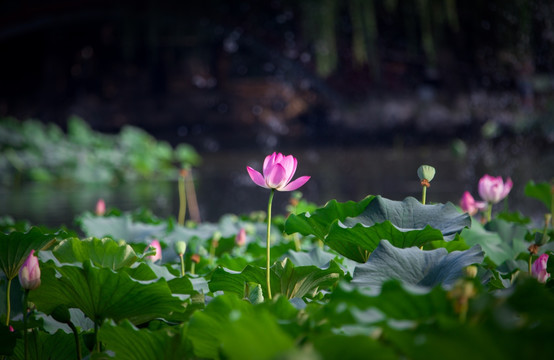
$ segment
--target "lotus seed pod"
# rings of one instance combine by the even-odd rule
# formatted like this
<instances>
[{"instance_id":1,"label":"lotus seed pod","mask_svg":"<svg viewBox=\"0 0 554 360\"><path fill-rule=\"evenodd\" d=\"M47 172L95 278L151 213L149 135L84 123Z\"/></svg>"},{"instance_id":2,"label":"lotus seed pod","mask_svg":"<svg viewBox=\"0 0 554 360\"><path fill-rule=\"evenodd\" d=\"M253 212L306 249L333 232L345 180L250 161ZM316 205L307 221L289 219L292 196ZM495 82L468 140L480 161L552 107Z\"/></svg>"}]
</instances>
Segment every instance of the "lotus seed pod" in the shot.
<instances>
[{"instance_id":1,"label":"lotus seed pod","mask_svg":"<svg viewBox=\"0 0 554 360\"><path fill-rule=\"evenodd\" d=\"M182 241L177 241L175 244L175 251L176 251L178 255L182 255L186 252L186 248L187 246L186 242Z\"/></svg>"},{"instance_id":2,"label":"lotus seed pod","mask_svg":"<svg viewBox=\"0 0 554 360\"><path fill-rule=\"evenodd\" d=\"M477 275L477 271L478 271L477 267L472 265L473 266L468 266L465 268L464 269L464 274L469 278L475 278Z\"/></svg>"},{"instance_id":3,"label":"lotus seed pod","mask_svg":"<svg viewBox=\"0 0 554 360\"><path fill-rule=\"evenodd\" d=\"M423 165L418 168L417 172L418 176L421 181L426 180L429 182L434 178L435 174L435 168L431 166L427 165Z\"/></svg>"},{"instance_id":4,"label":"lotus seed pod","mask_svg":"<svg viewBox=\"0 0 554 360\"><path fill-rule=\"evenodd\" d=\"M51 316L57 321L63 323L68 323L71 321L71 317L67 306L63 305L59 305L52 311Z\"/></svg>"}]
</instances>

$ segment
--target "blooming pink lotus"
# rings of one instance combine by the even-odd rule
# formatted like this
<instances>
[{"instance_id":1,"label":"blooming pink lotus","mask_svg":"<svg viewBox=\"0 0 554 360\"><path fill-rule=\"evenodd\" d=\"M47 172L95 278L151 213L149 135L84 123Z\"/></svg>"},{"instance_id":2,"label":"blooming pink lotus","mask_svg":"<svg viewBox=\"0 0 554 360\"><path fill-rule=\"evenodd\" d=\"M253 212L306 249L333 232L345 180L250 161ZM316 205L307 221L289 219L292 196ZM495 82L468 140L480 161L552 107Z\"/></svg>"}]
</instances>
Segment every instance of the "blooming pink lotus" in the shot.
<instances>
[{"instance_id":1,"label":"blooming pink lotus","mask_svg":"<svg viewBox=\"0 0 554 360\"><path fill-rule=\"evenodd\" d=\"M40 280L41 273L39 265L38 258L34 256L34 250L31 250L29 255L20 269L19 274L19 280L22 288L29 290L33 290L39 287L41 283L41 278Z\"/></svg>"},{"instance_id":2,"label":"blooming pink lotus","mask_svg":"<svg viewBox=\"0 0 554 360\"><path fill-rule=\"evenodd\" d=\"M507 196L513 186L512 180L508 178L505 183L503 181L501 177L493 177L488 175L484 175L479 181L478 190L479 194L483 200L491 204L496 204Z\"/></svg>"},{"instance_id":3,"label":"blooming pink lotus","mask_svg":"<svg viewBox=\"0 0 554 360\"><path fill-rule=\"evenodd\" d=\"M471 194L467 191L465 191L461 199L460 200L460 206L463 211L468 213L470 216L474 216L479 210L482 210L486 208L486 203L481 201L475 201L475 200Z\"/></svg>"},{"instance_id":4,"label":"blooming pink lotus","mask_svg":"<svg viewBox=\"0 0 554 360\"><path fill-rule=\"evenodd\" d=\"M162 259L162 249L160 244L158 240L153 240L145 250L145 252L153 248L157 251L154 255L148 256L145 258L148 260L155 262Z\"/></svg>"},{"instance_id":5,"label":"blooming pink lotus","mask_svg":"<svg viewBox=\"0 0 554 360\"><path fill-rule=\"evenodd\" d=\"M537 278L539 282L544 283L550 278L550 274L546 271L547 267L547 264L549 256L547 254L543 254L539 256L539 258L533 263L532 268L532 275L536 278Z\"/></svg>"},{"instance_id":6,"label":"blooming pink lotus","mask_svg":"<svg viewBox=\"0 0 554 360\"><path fill-rule=\"evenodd\" d=\"M274 152L274 153L266 157L263 164L263 175L259 172L248 166L247 165L247 170L253 182L259 186L270 189L274 189L280 191L292 191L297 189L304 185L310 178L310 176L303 176L291 182L297 167L297 159L291 155L285 156L283 154Z\"/></svg>"}]
</instances>

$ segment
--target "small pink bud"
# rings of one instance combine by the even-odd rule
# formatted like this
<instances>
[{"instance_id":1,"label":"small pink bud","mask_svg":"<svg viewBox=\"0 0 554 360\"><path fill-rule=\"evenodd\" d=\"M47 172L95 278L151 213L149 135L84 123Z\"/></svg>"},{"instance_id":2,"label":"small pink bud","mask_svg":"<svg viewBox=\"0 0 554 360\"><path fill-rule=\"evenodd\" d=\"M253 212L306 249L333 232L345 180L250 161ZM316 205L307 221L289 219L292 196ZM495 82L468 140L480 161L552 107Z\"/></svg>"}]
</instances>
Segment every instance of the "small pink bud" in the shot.
<instances>
[{"instance_id":1,"label":"small pink bud","mask_svg":"<svg viewBox=\"0 0 554 360\"><path fill-rule=\"evenodd\" d=\"M38 258L34 256L34 250L31 250L29 255L20 269L19 274L19 280L22 288L29 290L33 290L39 287L41 283L40 277L41 275Z\"/></svg>"},{"instance_id":2,"label":"small pink bud","mask_svg":"<svg viewBox=\"0 0 554 360\"><path fill-rule=\"evenodd\" d=\"M486 208L486 204L485 202L481 202L475 201L475 200L471 194L467 191L465 191L461 199L460 200L460 206L463 211L468 213L470 216L474 216L479 210L482 210Z\"/></svg>"},{"instance_id":3,"label":"small pink bud","mask_svg":"<svg viewBox=\"0 0 554 360\"><path fill-rule=\"evenodd\" d=\"M9 327L9 331L11 332L15 332L14 328L12 328L14 327L10 325Z\"/></svg>"},{"instance_id":4,"label":"small pink bud","mask_svg":"<svg viewBox=\"0 0 554 360\"><path fill-rule=\"evenodd\" d=\"M235 242L237 246L244 246L246 242L246 232L244 228L241 228L237 234L235 238Z\"/></svg>"},{"instance_id":5,"label":"small pink bud","mask_svg":"<svg viewBox=\"0 0 554 360\"><path fill-rule=\"evenodd\" d=\"M146 259L155 262L162 259L162 251L161 246L158 240L153 240L145 250L145 252L151 249L152 247L156 251L155 255L147 256Z\"/></svg>"},{"instance_id":6,"label":"small pink bud","mask_svg":"<svg viewBox=\"0 0 554 360\"><path fill-rule=\"evenodd\" d=\"M106 208L105 202L103 199L99 199L96 204L96 207L95 212L97 216L102 216L105 214Z\"/></svg>"},{"instance_id":7,"label":"small pink bud","mask_svg":"<svg viewBox=\"0 0 554 360\"><path fill-rule=\"evenodd\" d=\"M532 275L536 278L537 278L539 282L544 283L550 278L550 274L546 271L549 256L547 254L543 254L539 256L539 258L533 263L532 268Z\"/></svg>"}]
</instances>

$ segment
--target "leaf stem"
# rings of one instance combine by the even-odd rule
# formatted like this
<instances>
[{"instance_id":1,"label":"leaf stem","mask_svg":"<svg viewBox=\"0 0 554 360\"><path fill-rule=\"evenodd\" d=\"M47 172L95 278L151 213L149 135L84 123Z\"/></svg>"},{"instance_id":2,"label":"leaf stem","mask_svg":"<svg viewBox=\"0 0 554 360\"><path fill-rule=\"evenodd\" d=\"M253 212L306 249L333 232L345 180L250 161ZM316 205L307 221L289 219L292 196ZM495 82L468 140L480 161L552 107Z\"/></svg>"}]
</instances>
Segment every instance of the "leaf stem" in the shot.
<instances>
[{"instance_id":1,"label":"leaf stem","mask_svg":"<svg viewBox=\"0 0 554 360\"><path fill-rule=\"evenodd\" d=\"M10 298L10 293L11 283L12 279L10 278L7 283L6 300L7 307L6 322L6 326L9 326L10 318L11 307Z\"/></svg>"},{"instance_id":2,"label":"leaf stem","mask_svg":"<svg viewBox=\"0 0 554 360\"><path fill-rule=\"evenodd\" d=\"M72 322L67 322L68 326L70 327L74 334L74 338L76 343L77 359L80 360L82 359L81 350L81 346L77 329L76 328Z\"/></svg>"},{"instance_id":3,"label":"leaf stem","mask_svg":"<svg viewBox=\"0 0 554 360\"><path fill-rule=\"evenodd\" d=\"M271 243L270 239L271 221L271 213L272 205L275 189L271 189L271 193L270 194L268 203L267 220L267 238L266 242L267 250L266 275L267 287L268 297L271 301L272 298L270 280L270 249Z\"/></svg>"},{"instance_id":4,"label":"leaf stem","mask_svg":"<svg viewBox=\"0 0 554 360\"><path fill-rule=\"evenodd\" d=\"M184 224L186 213L186 201L185 180L186 173L181 173L178 179L179 204L178 224L182 226L184 225Z\"/></svg>"},{"instance_id":5,"label":"leaf stem","mask_svg":"<svg viewBox=\"0 0 554 360\"><path fill-rule=\"evenodd\" d=\"M27 332L28 310L28 297L29 291L27 288L24 293L23 304L23 316L24 344L24 359L27 360L28 358L28 336Z\"/></svg>"}]
</instances>

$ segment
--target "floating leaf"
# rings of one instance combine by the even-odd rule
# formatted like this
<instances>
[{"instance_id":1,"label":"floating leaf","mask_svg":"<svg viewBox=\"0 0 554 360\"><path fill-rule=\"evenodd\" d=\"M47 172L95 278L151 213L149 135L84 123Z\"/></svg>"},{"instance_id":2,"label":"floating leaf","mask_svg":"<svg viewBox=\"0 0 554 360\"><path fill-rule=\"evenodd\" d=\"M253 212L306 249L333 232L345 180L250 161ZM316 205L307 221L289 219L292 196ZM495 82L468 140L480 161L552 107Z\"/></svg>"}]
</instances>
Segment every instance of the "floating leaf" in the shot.
<instances>
[{"instance_id":1,"label":"floating leaf","mask_svg":"<svg viewBox=\"0 0 554 360\"><path fill-rule=\"evenodd\" d=\"M89 259L96 266L109 268L115 270L124 267L129 267L138 259L133 249L128 245L120 245L115 241L109 238L105 238L101 239L93 238L81 240L77 238L70 238L61 242L52 252L61 263L85 262Z\"/></svg>"},{"instance_id":2,"label":"floating leaf","mask_svg":"<svg viewBox=\"0 0 554 360\"><path fill-rule=\"evenodd\" d=\"M298 252L290 250L283 256L292 261L294 265L299 266L308 266L313 265L320 268L327 267L330 261L336 258L336 255L330 253L323 250L319 247L314 247L308 252Z\"/></svg>"},{"instance_id":3,"label":"floating leaf","mask_svg":"<svg viewBox=\"0 0 554 360\"><path fill-rule=\"evenodd\" d=\"M34 303L40 311L50 314L58 305L65 305L69 308L80 308L87 317L98 323L104 319L109 318L119 321L126 318L137 325L157 317L162 317L173 312L179 312L184 310L180 300L173 296L170 289L165 280L162 279L156 282L147 282L134 280L127 274L123 272L115 272L106 268L96 268L88 262L84 262L82 267L67 265L55 268L51 262L42 265L41 286L30 293L29 300Z\"/></svg>"},{"instance_id":4,"label":"floating leaf","mask_svg":"<svg viewBox=\"0 0 554 360\"><path fill-rule=\"evenodd\" d=\"M485 255L479 245L465 251L455 251L448 253L446 249L440 249L425 251L415 247L404 249L400 249L393 246L387 240L383 240L369 258L368 262L357 267L354 272L352 284L380 287L388 279L398 279L407 284L428 287L433 287L437 285L450 286L463 274L463 268L472 264L481 263Z\"/></svg>"},{"instance_id":5,"label":"floating leaf","mask_svg":"<svg viewBox=\"0 0 554 360\"><path fill-rule=\"evenodd\" d=\"M31 228L28 232L24 233L20 232L12 232L8 234L0 233L0 267L3 271L8 279L12 279L17 276L20 268L32 250L39 250L54 242L57 234L44 234L39 230L35 228Z\"/></svg>"},{"instance_id":6,"label":"floating leaf","mask_svg":"<svg viewBox=\"0 0 554 360\"><path fill-rule=\"evenodd\" d=\"M324 240L326 244L341 254L353 260L360 262L366 262L371 252L375 250L381 240L386 239L396 247L405 248L413 246L421 246L431 241L442 240L451 240L466 227L471 226L471 220L468 214L460 214L452 204L422 205L416 198L409 197L402 201L393 201L377 196L365 209L362 213L355 217L346 218L343 222L333 223L327 236Z\"/></svg>"}]
</instances>

